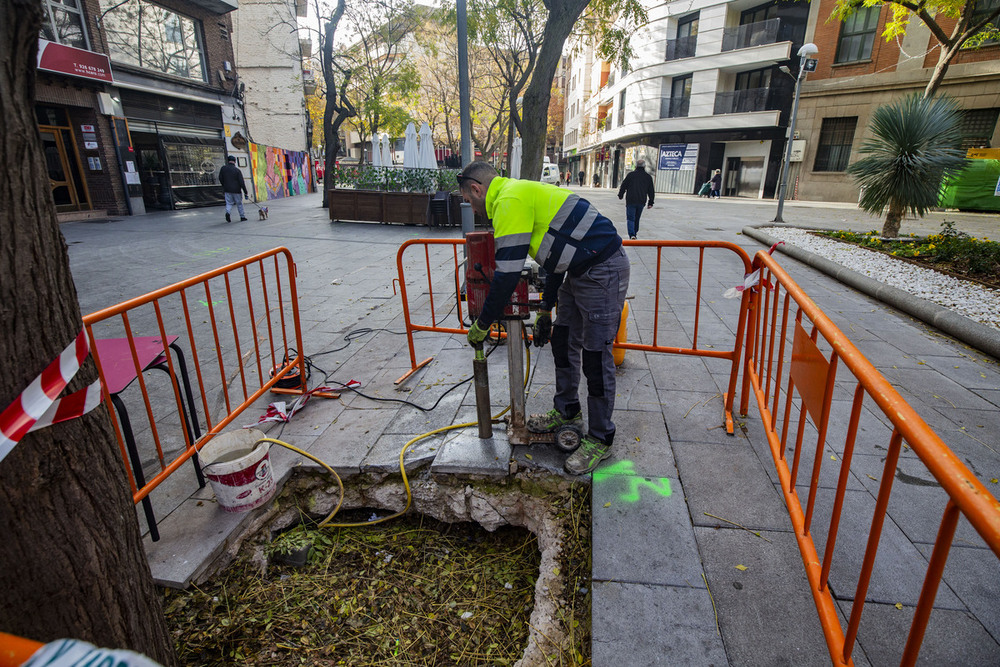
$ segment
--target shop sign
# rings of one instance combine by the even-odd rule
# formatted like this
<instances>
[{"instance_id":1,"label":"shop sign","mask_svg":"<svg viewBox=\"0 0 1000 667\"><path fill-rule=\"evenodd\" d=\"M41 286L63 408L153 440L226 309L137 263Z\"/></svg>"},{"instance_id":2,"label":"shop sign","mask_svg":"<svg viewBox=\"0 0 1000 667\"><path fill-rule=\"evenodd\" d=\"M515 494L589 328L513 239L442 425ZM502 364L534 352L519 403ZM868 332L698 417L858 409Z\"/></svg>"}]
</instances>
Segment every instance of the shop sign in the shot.
<instances>
[{"instance_id":1,"label":"shop sign","mask_svg":"<svg viewBox=\"0 0 1000 667\"><path fill-rule=\"evenodd\" d=\"M40 39L37 60L37 68L44 70L74 76L113 83L109 58L105 55Z\"/></svg>"},{"instance_id":2,"label":"shop sign","mask_svg":"<svg viewBox=\"0 0 1000 667\"><path fill-rule=\"evenodd\" d=\"M682 170L693 170L696 166L699 150L699 144L695 143L687 144L663 144L659 146L659 152L658 169L671 171Z\"/></svg>"}]
</instances>

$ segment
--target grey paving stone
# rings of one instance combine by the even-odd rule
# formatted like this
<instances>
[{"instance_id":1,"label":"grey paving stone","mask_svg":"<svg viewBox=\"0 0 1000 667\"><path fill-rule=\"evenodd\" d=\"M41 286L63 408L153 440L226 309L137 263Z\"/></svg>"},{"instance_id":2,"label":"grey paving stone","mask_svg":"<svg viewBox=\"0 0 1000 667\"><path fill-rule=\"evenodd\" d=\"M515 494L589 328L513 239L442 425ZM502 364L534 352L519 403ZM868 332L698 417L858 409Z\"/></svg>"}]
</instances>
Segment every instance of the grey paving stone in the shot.
<instances>
[{"instance_id":1,"label":"grey paving stone","mask_svg":"<svg viewBox=\"0 0 1000 667\"><path fill-rule=\"evenodd\" d=\"M704 443L674 443L673 447L681 480L684 484L687 502L694 525L727 527L733 525L706 515L708 513L754 530L791 530L791 525L782 497L771 482L756 454L742 439L738 444L728 446Z\"/></svg>"},{"instance_id":2,"label":"grey paving stone","mask_svg":"<svg viewBox=\"0 0 1000 667\"><path fill-rule=\"evenodd\" d=\"M722 639L718 632L711 601L705 588L697 589L612 582L593 582L592 613L595 621L592 632L592 663L597 667L624 665L685 665L720 666L729 664Z\"/></svg>"},{"instance_id":3,"label":"grey paving stone","mask_svg":"<svg viewBox=\"0 0 1000 667\"><path fill-rule=\"evenodd\" d=\"M888 507L888 514L913 543L934 543L948 496L918 458L908 458L899 460ZM852 468L858 473L857 477L873 496L877 495L884 468L884 458L873 456L856 456ZM976 543L980 541L974 529L964 517L960 520L956 533L956 540L962 540L968 543Z\"/></svg>"},{"instance_id":4,"label":"grey paving stone","mask_svg":"<svg viewBox=\"0 0 1000 667\"><path fill-rule=\"evenodd\" d=\"M986 548L969 547L955 543L951 548L945 569L942 587L947 584L983 625L996 642L1000 642L1000 607L996 604L1000 596L1000 562L992 551ZM931 544L917 546L925 557L929 559L933 548ZM941 593L940 588L935 604L935 613L941 605ZM985 544L980 540L978 544Z\"/></svg>"},{"instance_id":5,"label":"grey paving stone","mask_svg":"<svg viewBox=\"0 0 1000 667\"><path fill-rule=\"evenodd\" d=\"M647 411L660 414L660 405L651 374L648 369L633 369L624 365L616 372L616 395L615 410Z\"/></svg>"},{"instance_id":6,"label":"grey paving stone","mask_svg":"<svg viewBox=\"0 0 1000 667\"><path fill-rule=\"evenodd\" d=\"M958 357L954 355L942 356L933 356L929 355L921 358L929 366L968 389L1000 389L1000 372L998 372L997 366L967 355Z\"/></svg>"},{"instance_id":7,"label":"grey paving stone","mask_svg":"<svg viewBox=\"0 0 1000 667\"><path fill-rule=\"evenodd\" d=\"M1000 407L1000 389L977 389L973 392L990 403L994 406Z\"/></svg>"},{"instance_id":8,"label":"grey paving stone","mask_svg":"<svg viewBox=\"0 0 1000 667\"><path fill-rule=\"evenodd\" d=\"M446 387L437 388L434 392L428 391L420 392L409 399L416 404L428 409L437 402L437 407L428 411L422 411L408 405L401 406L392 422L386 428L385 433L417 435L456 423L455 416L470 386L468 383L441 397Z\"/></svg>"},{"instance_id":9,"label":"grey paving stone","mask_svg":"<svg viewBox=\"0 0 1000 667\"><path fill-rule=\"evenodd\" d=\"M727 444L736 436L730 436L725 430L724 407L722 393L707 393L681 390L671 391L658 390L658 395L671 439L675 441L704 442Z\"/></svg>"},{"instance_id":10,"label":"grey paving stone","mask_svg":"<svg viewBox=\"0 0 1000 667\"><path fill-rule=\"evenodd\" d=\"M705 361L700 358L686 355L666 354L657 354L651 353L647 356L653 377L654 383L658 391L674 391L683 390L703 392L714 388L714 383L707 369Z\"/></svg>"},{"instance_id":11,"label":"grey paving stone","mask_svg":"<svg viewBox=\"0 0 1000 667\"><path fill-rule=\"evenodd\" d=\"M431 467L432 474L449 474L487 476L504 476L508 474L511 454L511 446L507 440L505 432L501 429L494 429L493 438L485 440L479 438L478 432L473 429L466 429L446 438Z\"/></svg>"},{"instance_id":12,"label":"grey paving stone","mask_svg":"<svg viewBox=\"0 0 1000 667\"><path fill-rule=\"evenodd\" d=\"M396 411L389 409L363 409L349 408L342 413L335 423L328 427L310 448L310 452L325 461L341 475L359 474L364 459L394 417Z\"/></svg>"},{"instance_id":13,"label":"grey paving stone","mask_svg":"<svg viewBox=\"0 0 1000 667\"><path fill-rule=\"evenodd\" d=\"M638 411L616 411L614 416L616 424L616 435L610 462L631 461L638 475L662 477L677 477L677 472L670 440L661 413L653 413Z\"/></svg>"},{"instance_id":14,"label":"grey paving stone","mask_svg":"<svg viewBox=\"0 0 1000 667\"><path fill-rule=\"evenodd\" d=\"M941 666L948 665L963 666L994 666L1000 663L1000 644L984 629L982 624L969 612L943 609L935 609L931 614L919 655L918 664ZM899 664L916 608L907 606L899 610L893 605L866 603L858 633L858 642L873 665ZM840 609L845 616L851 613L851 604L839 602Z\"/></svg>"},{"instance_id":15,"label":"grey paving stone","mask_svg":"<svg viewBox=\"0 0 1000 667\"><path fill-rule=\"evenodd\" d=\"M699 527L694 529L703 558L710 588L719 612L719 621L730 664L769 667L775 665L819 665L830 663L829 654L805 573L794 535L786 532L763 532L770 542L737 528L716 529ZM857 665L868 664L861 652L856 650L853 657Z\"/></svg>"},{"instance_id":16,"label":"grey paving stone","mask_svg":"<svg viewBox=\"0 0 1000 667\"><path fill-rule=\"evenodd\" d=\"M932 368L924 366L917 370L894 369L885 373L886 377L900 392L907 399L911 396L927 404L977 410L991 410L992 405Z\"/></svg>"},{"instance_id":17,"label":"grey paving stone","mask_svg":"<svg viewBox=\"0 0 1000 667\"><path fill-rule=\"evenodd\" d=\"M399 453L413 435L385 434L379 438L361 463L361 471L379 473L398 474L400 470L399 463ZM437 434L413 443L408 449L404 459L404 464L408 475L425 466L430 464L441 450L443 442L447 436L443 434Z\"/></svg>"},{"instance_id":18,"label":"grey paving stone","mask_svg":"<svg viewBox=\"0 0 1000 667\"><path fill-rule=\"evenodd\" d=\"M641 477L626 460L600 467L594 474L592 494L593 518L592 576L594 580L696 587L701 587L701 560L695 543L681 484L677 478Z\"/></svg>"},{"instance_id":19,"label":"grey paving stone","mask_svg":"<svg viewBox=\"0 0 1000 667\"><path fill-rule=\"evenodd\" d=\"M208 564L225 549L231 537L260 510L241 513L229 513L222 510L215 501L191 499L180 504L177 509L158 524L161 539L154 543L147 536L142 539L154 581L159 585L174 588L185 588L200 575Z\"/></svg>"},{"instance_id":20,"label":"grey paving stone","mask_svg":"<svg viewBox=\"0 0 1000 667\"><path fill-rule=\"evenodd\" d=\"M865 601L893 604L916 605L928 562L894 522L888 519L884 523L872 574ZM842 600L854 599L875 505L875 498L866 491L848 490L845 494L829 581L835 597ZM833 496L833 489L818 489L811 531L818 555L822 561L829 527ZM937 606L952 609L963 609L964 605L945 585L938 591ZM804 513L807 504L808 490L800 486L797 490Z\"/></svg>"}]
</instances>

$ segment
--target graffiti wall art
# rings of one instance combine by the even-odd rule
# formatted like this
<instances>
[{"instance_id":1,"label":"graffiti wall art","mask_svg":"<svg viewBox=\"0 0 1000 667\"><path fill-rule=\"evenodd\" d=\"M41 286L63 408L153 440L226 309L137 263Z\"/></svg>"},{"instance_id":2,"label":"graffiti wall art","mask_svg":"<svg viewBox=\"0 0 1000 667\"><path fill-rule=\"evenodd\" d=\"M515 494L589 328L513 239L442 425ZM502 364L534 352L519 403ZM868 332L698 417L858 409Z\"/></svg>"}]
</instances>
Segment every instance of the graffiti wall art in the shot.
<instances>
[{"instance_id":1,"label":"graffiti wall art","mask_svg":"<svg viewBox=\"0 0 1000 667\"><path fill-rule=\"evenodd\" d=\"M253 178L259 198L268 200L303 194L314 190L310 177L307 153L300 151L287 151L280 148L250 143L249 148Z\"/></svg>"}]
</instances>

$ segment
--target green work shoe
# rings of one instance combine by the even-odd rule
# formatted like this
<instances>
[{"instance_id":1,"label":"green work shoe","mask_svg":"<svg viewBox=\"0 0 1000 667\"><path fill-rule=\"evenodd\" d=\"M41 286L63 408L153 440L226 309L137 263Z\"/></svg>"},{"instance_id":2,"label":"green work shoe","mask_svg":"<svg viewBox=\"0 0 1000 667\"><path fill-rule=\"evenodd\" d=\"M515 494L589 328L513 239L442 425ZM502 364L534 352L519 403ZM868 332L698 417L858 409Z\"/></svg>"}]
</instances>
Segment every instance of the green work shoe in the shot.
<instances>
[{"instance_id":1,"label":"green work shoe","mask_svg":"<svg viewBox=\"0 0 1000 667\"><path fill-rule=\"evenodd\" d=\"M595 469L600 462L610 457L612 447L588 435L582 438L579 448L568 457L563 467L569 474L580 475L589 473Z\"/></svg>"},{"instance_id":2,"label":"green work shoe","mask_svg":"<svg viewBox=\"0 0 1000 667\"><path fill-rule=\"evenodd\" d=\"M579 412L574 416L568 418L563 416L557 409L554 408L546 413L530 415L527 421L527 427L530 432L535 433L551 433L563 425L567 425L578 424L582 422L582 412Z\"/></svg>"}]
</instances>

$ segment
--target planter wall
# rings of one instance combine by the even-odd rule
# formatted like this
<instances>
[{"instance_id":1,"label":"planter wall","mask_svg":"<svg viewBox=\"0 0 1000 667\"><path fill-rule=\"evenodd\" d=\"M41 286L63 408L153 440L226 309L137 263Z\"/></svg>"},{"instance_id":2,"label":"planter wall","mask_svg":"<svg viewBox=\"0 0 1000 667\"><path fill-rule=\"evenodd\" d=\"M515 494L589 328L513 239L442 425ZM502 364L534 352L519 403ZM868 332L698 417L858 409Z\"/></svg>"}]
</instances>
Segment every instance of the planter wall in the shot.
<instances>
[{"instance_id":1,"label":"planter wall","mask_svg":"<svg viewBox=\"0 0 1000 667\"><path fill-rule=\"evenodd\" d=\"M371 221L385 223L399 223L413 225L427 225L428 221L430 195L423 193L384 192L378 191L334 189L327 191L328 202L331 220Z\"/></svg>"}]
</instances>

